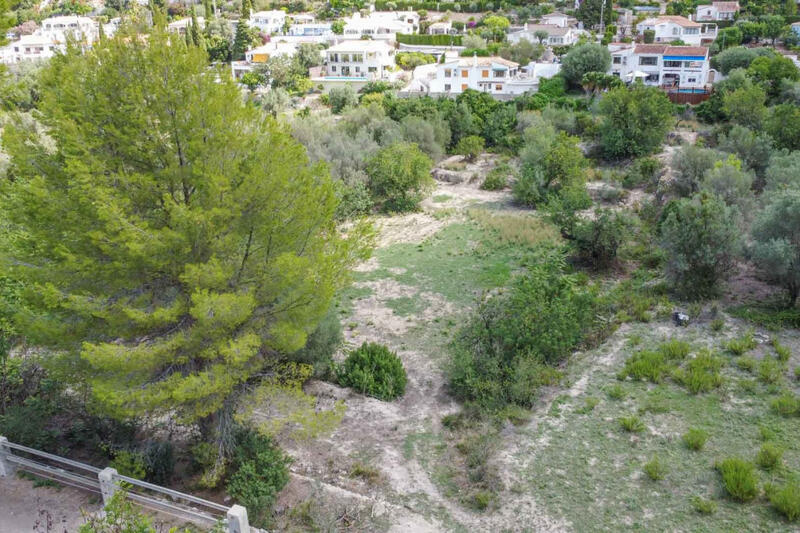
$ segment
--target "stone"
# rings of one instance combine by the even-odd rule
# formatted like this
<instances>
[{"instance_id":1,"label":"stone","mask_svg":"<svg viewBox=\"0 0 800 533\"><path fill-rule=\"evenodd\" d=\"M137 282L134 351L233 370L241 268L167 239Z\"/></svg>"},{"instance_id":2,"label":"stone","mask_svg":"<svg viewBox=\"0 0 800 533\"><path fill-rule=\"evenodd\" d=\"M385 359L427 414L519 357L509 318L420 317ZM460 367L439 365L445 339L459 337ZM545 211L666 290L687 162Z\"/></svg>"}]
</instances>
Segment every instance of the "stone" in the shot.
<instances>
[{"instance_id":1,"label":"stone","mask_svg":"<svg viewBox=\"0 0 800 533\"><path fill-rule=\"evenodd\" d=\"M689 315L680 311L673 311L672 318L676 326L688 326L690 319Z\"/></svg>"}]
</instances>

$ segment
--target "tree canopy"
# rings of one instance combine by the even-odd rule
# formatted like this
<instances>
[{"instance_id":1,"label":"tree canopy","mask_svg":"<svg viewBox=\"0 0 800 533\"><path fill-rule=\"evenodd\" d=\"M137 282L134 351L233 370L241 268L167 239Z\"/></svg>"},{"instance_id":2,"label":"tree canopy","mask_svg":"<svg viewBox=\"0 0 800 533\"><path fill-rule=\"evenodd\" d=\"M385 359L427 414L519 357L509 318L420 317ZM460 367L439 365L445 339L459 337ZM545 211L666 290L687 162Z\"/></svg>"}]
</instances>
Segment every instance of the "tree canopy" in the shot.
<instances>
[{"instance_id":1,"label":"tree canopy","mask_svg":"<svg viewBox=\"0 0 800 533\"><path fill-rule=\"evenodd\" d=\"M10 157L9 178L0 185L3 222L15 232L15 239L0 242L0 264L10 277L23 283L21 310L13 318L30 343L62 355L78 377L86 377L99 408L118 418L169 413L184 422L211 422L247 380L266 370L284 354L298 350L326 312L335 291L347 281L349 267L365 254L365 228L359 225L343 239L332 221L337 201L332 182L323 167L310 164L304 149L271 119L243 101L239 89L230 77L208 67L205 53L158 28L146 40L124 30L85 53L72 49L53 59L41 74L38 119L46 135L19 117L6 127L3 144Z\"/></svg>"}]
</instances>

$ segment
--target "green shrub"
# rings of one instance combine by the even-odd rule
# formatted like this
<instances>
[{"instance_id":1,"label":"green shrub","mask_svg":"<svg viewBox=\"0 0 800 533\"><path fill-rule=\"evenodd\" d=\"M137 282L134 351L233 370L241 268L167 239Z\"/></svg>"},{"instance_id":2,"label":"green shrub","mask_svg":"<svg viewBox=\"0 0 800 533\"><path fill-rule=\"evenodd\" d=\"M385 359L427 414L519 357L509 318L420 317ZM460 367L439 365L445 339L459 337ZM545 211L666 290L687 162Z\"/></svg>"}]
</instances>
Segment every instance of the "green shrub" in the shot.
<instances>
[{"instance_id":1,"label":"green shrub","mask_svg":"<svg viewBox=\"0 0 800 533\"><path fill-rule=\"evenodd\" d=\"M671 339L663 343L659 346L658 351L662 353L667 360L684 360L690 351L690 347L689 343L675 339Z\"/></svg>"},{"instance_id":2,"label":"green shrub","mask_svg":"<svg viewBox=\"0 0 800 533\"><path fill-rule=\"evenodd\" d=\"M625 392L623 387L619 384L615 384L608 388L606 392L609 398L615 400L622 400L625 396Z\"/></svg>"},{"instance_id":3,"label":"green shrub","mask_svg":"<svg viewBox=\"0 0 800 533\"><path fill-rule=\"evenodd\" d=\"M375 203L383 212L403 212L417 210L421 201L428 192L434 186L434 182L430 175L432 160L413 143L395 143L380 149L369 161L367 165L367 173L369 177L368 187Z\"/></svg>"},{"instance_id":4,"label":"green shrub","mask_svg":"<svg viewBox=\"0 0 800 533\"><path fill-rule=\"evenodd\" d=\"M508 176L512 174L512 168L505 164L497 167L491 170L486 177L480 187L481 189L494 191L503 189L507 186Z\"/></svg>"},{"instance_id":5,"label":"green shrub","mask_svg":"<svg viewBox=\"0 0 800 533\"><path fill-rule=\"evenodd\" d=\"M720 332L724 329L725 323L724 319L719 318L715 318L717 319L712 320L710 324L710 327L713 332Z\"/></svg>"},{"instance_id":6,"label":"green shrub","mask_svg":"<svg viewBox=\"0 0 800 533\"><path fill-rule=\"evenodd\" d=\"M462 137L458 142L454 151L456 154L464 156L468 161L472 162L483 152L485 143L484 139L482 137L475 135L470 135L472 136Z\"/></svg>"},{"instance_id":7,"label":"green shrub","mask_svg":"<svg viewBox=\"0 0 800 533\"><path fill-rule=\"evenodd\" d=\"M776 353L777 358L780 362L785 363L790 359L791 355L791 350L786 346L781 344L777 338L772 338L771 343Z\"/></svg>"},{"instance_id":8,"label":"green shrub","mask_svg":"<svg viewBox=\"0 0 800 533\"><path fill-rule=\"evenodd\" d=\"M594 297L578 276L567 274L563 253L559 249L543 246L536 250L526 273L517 277L508 289L483 301L468 322L459 332L451 348L451 358L447 370L451 390L458 399L476 402L485 407L500 408L509 403L529 407L535 400L541 386L558 382L562 373L554 366L566 359L582 339L594 316Z\"/></svg>"},{"instance_id":9,"label":"green shrub","mask_svg":"<svg viewBox=\"0 0 800 533\"><path fill-rule=\"evenodd\" d=\"M771 405L772 410L784 417L789 417L797 415L800 411L800 398L789 392L785 392L780 396L772 401L770 405Z\"/></svg>"},{"instance_id":10,"label":"green shrub","mask_svg":"<svg viewBox=\"0 0 800 533\"><path fill-rule=\"evenodd\" d=\"M726 459L716 466L721 475L724 487L726 491L735 501L742 502L746 502L750 501L756 497L758 493L758 485L755 471L755 467L752 463L736 457Z\"/></svg>"},{"instance_id":11,"label":"green shrub","mask_svg":"<svg viewBox=\"0 0 800 533\"><path fill-rule=\"evenodd\" d=\"M793 481L787 483L780 487L771 487L766 491L770 502L775 509L785 516L788 521L794 522L800 519L800 485Z\"/></svg>"},{"instance_id":12,"label":"green shrub","mask_svg":"<svg viewBox=\"0 0 800 533\"><path fill-rule=\"evenodd\" d=\"M757 360L750 356L741 356L735 360L737 367L740 369L751 373L755 371L757 364Z\"/></svg>"},{"instance_id":13,"label":"green shrub","mask_svg":"<svg viewBox=\"0 0 800 533\"><path fill-rule=\"evenodd\" d=\"M622 429L628 432L642 432L645 428L643 423L637 416L633 415L632 416L624 417L619 418L618 421Z\"/></svg>"},{"instance_id":14,"label":"green shrub","mask_svg":"<svg viewBox=\"0 0 800 533\"><path fill-rule=\"evenodd\" d=\"M101 513L85 513L86 522L79 527L78 533L115 532L136 533L148 533L162 530L160 524L157 530L150 518L145 514L128 498L126 490L122 489L116 491Z\"/></svg>"},{"instance_id":15,"label":"green shrub","mask_svg":"<svg viewBox=\"0 0 800 533\"><path fill-rule=\"evenodd\" d=\"M688 448L694 451L701 451L709 437L708 433L702 429L690 428L683 436L683 441Z\"/></svg>"},{"instance_id":16,"label":"green shrub","mask_svg":"<svg viewBox=\"0 0 800 533\"><path fill-rule=\"evenodd\" d=\"M494 496L490 491L476 491L467 501L469 506L476 510L482 511L488 508Z\"/></svg>"},{"instance_id":17,"label":"green shrub","mask_svg":"<svg viewBox=\"0 0 800 533\"><path fill-rule=\"evenodd\" d=\"M337 368L338 382L343 386L348 386L361 393L383 400L391 400L404 395L407 379L406 372L400 358L386 346L374 343L365 343L358 348L352 351L342 365Z\"/></svg>"},{"instance_id":18,"label":"green shrub","mask_svg":"<svg viewBox=\"0 0 800 533\"><path fill-rule=\"evenodd\" d=\"M795 367L794 372L795 379L799 379L800 381L800 366L796 366L798 367Z\"/></svg>"},{"instance_id":19,"label":"green shrub","mask_svg":"<svg viewBox=\"0 0 800 533\"><path fill-rule=\"evenodd\" d=\"M579 258L593 267L600 269L609 267L616 258L619 247L625 242L629 235L632 224L630 220L626 215L615 210L605 209L598 209L595 213L595 217L591 219L579 219L570 232Z\"/></svg>"},{"instance_id":20,"label":"green shrub","mask_svg":"<svg viewBox=\"0 0 800 533\"><path fill-rule=\"evenodd\" d=\"M776 360L766 357L761 360L758 366L758 375L762 382L769 384L773 384L779 382L783 374L783 366Z\"/></svg>"},{"instance_id":21,"label":"green shrub","mask_svg":"<svg viewBox=\"0 0 800 533\"><path fill-rule=\"evenodd\" d=\"M349 472L350 478L359 478L368 483L375 484L380 478L380 471L376 468L361 462L356 462L351 467Z\"/></svg>"},{"instance_id":22,"label":"green shrub","mask_svg":"<svg viewBox=\"0 0 800 533\"><path fill-rule=\"evenodd\" d=\"M705 514L714 514L717 509L717 504L712 500L702 498L698 496L694 496L691 501L693 507L698 513Z\"/></svg>"},{"instance_id":23,"label":"green shrub","mask_svg":"<svg viewBox=\"0 0 800 533\"><path fill-rule=\"evenodd\" d=\"M269 438L248 429L240 428L236 433L236 448L234 452L232 468L233 473L229 478L226 489L229 495L238 503L246 507L251 524L261 527L267 524L269 515L278 493L289 482L288 466L291 461Z\"/></svg>"},{"instance_id":24,"label":"green shrub","mask_svg":"<svg viewBox=\"0 0 800 533\"><path fill-rule=\"evenodd\" d=\"M646 380L655 383L660 383L670 367L665 360L664 354L660 351L642 350L627 359L621 372L619 377L631 377L638 380Z\"/></svg>"},{"instance_id":25,"label":"green shrub","mask_svg":"<svg viewBox=\"0 0 800 533\"><path fill-rule=\"evenodd\" d=\"M754 349L757 345L751 330L740 337L735 339L731 339L726 345L726 349L733 354L740 356Z\"/></svg>"},{"instance_id":26,"label":"green shrub","mask_svg":"<svg viewBox=\"0 0 800 533\"><path fill-rule=\"evenodd\" d=\"M577 410L580 414L586 414L592 412L599 403L599 399L595 397L586 397L584 400L584 406Z\"/></svg>"},{"instance_id":27,"label":"green shrub","mask_svg":"<svg viewBox=\"0 0 800 533\"><path fill-rule=\"evenodd\" d=\"M685 386L692 394L696 394L710 391L718 387L722 384L722 377L719 372L722 365L722 359L713 355L709 350L702 350L697 356L689 361L683 369L678 369L674 374L676 380Z\"/></svg>"},{"instance_id":28,"label":"green shrub","mask_svg":"<svg viewBox=\"0 0 800 533\"><path fill-rule=\"evenodd\" d=\"M115 468L119 474L133 478L143 480L146 475L146 470L145 461L143 455L139 453L126 450L121 450L116 453L114 458L110 463L110 467Z\"/></svg>"},{"instance_id":29,"label":"green shrub","mask_svg":"<svg viewBox=\"0 0 800 533\"><path fill-rule=\"evenodd\" d=\"M783 449L771 442L765 442L761 447L756 457L756 464L760 467L766 470L772 470L776 468L781 464L783 453Z\"/></svg>"},{"instance_id":30,"label":"green shrub","mask_svg":"<svg viewBox=\"0 0 800 533\"><path fill-rule=\"evenodd\" d=\"M167 441L155 441L147 444L142 453L146 471L146 479L153 483L161 485L167 485L171 480L175 466L175 457L172 443Z\"/></svg>"},{"instance_id":31,"label":"green shrub","mask_svg":"<svg viewBox=\"0 0 800 533\"><path fill-rule=\"evenodd\" d=\"M291 355L292 360L313 366L315 377L326 377L332 369L333 363L332 357L341 345L343 340L342 327L336 308L332 306L319 323L316 328L308 337L304 347Z\"/></svg>"},{"instance_id":32,"label":"green shrub","mask_svg":"<svg viewBox=\"0 0 800 533\"><path fill-rule=\"evenodd\" d=\"M650 479L655 481L662 480L665 476L667 472L666 467L660 461L657 455L654 455L650 461L645 464L643 469Z\"/></svg>"}]
</instances>

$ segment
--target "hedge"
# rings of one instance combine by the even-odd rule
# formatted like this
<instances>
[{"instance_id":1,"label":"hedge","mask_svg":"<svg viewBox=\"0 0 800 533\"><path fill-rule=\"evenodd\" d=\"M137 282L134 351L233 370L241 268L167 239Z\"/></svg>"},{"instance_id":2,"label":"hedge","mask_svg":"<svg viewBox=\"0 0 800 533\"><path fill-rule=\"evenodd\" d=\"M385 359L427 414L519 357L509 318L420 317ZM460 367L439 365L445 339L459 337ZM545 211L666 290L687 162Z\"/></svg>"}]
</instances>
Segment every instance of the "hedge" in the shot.
<instances>
[{"instance_id":1,"label":"hedge","mask_svg":"<svg viewBox=\"0 0 800 533\"><path fill-rule=\"evenodd\" d=\"M462 40L462 36L442 35L412 34L403 34L397 33L396 38L397 42L402 44L415 45L446 46L461 46Z\"/></svg>"}]
</instances>

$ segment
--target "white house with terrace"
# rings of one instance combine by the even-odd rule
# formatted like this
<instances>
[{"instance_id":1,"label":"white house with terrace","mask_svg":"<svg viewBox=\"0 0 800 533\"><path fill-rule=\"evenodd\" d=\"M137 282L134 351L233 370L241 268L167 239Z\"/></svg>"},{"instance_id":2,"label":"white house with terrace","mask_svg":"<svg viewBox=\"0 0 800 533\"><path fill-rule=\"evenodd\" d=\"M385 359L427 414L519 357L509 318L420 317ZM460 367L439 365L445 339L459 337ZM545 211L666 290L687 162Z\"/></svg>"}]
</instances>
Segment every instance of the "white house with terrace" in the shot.
<instances>
[{"instance_id":1,"label":"white house with terrace","mask_svg":"<svg viewBox=\"0 0 800 533\"><path fill-rule=\"evenodd\" d=\"M531 24L525 23L522 29L507 33L507 40L511 43L515 44L524 39L532 43L539 43L539 37L535 34L542 32L548 34L541 44L552 46L568 46L576 43L580 35L583 31L575 28L555 25L553 24Z\"/></svg>"},{"instance_id":2,"label":"white house with terrace","mask_svg":"<svg viewBox=\"0 0 800 533\"><path fill-rule=\"evenodd\" d=\"M253 71L256 66L266 63L271 57L284 56L290 58L297 54L298 43L276 42L270 42L255 48L245 51L245 61L232 61L231 66L233 78L238 80L247 72Z\"/></svg>"},{"instance_id":3,"label":"white house with terrace","mask_svg":"<svg viewBox=\"0 0 800 533\"><path fill-rule=\"evenodd\" d=\"M714 2L710 5L698 5L696 10L695 21L701 22L706 21L726 21L733 20L740 9L739 2L721 1L719 2Z\"/></svg>"},{"instance_id":4,"label":"white house with terrace","mask_svg":"<svg viewBox=\"0 0 800 533\"><path fill-rule=\"evenodd\" d=\"M447 59L443 63L435 64L435 72L424 85L424 89L421 85L417 86L418 90L423 90L431 94L456 95L470 89L491 94L497 96L507 96L521 94L535 89L535 79L525 71L520 69L519 64L499 57L460 57Z\"/></svg>"},{"instance_id":5,"label":"white house with terrace","mask_svg":"<svg viewBox=\"0 0 800 533\"><path fill-rule=\"evenodd\" d=\"M285 12L280 10L274 10L270 11L260 11L252 14L248 22L249 26L257 28L262 32L266 34L277 34L282 33L287 21L287 16Z\"/></svg>"},{"instance_id":6,"label":"white house with terrace","mask_svg":"<svg viewBox=\"0 0 800 533\"><path fill-rule=\"evenodd\" d=\"M350 39L359 39L363 37L385 40L394 41L397 33L417 33L419 29L419 15L412 11L407 12L372 12L364 18L359 12L343 19L344 25L343 37Z\"/></svg>"},{"instance_id":7,"label":"white house with terrace","mask_svg":"<svg viewBox=\"0 0 800 533\"><path fill-rule=\"evenodd\" d=\"M324 51L324 66L311 69L310 74L311 81L326 88L349 83L355 87L359 87L370 81L382 80L393 81L399 70L395 65L395 49L385 41L377 40L352 40L339 43Z\"/></svg>"},{"instance_id":8,"label":"white house with terrace","mask_svg":"<svg viewBox=\"0 0 800 533\"><path fill-rule=\"evenodd\" d=\"M22 36L19 40L13 41L0 49L0 61L5 64L10 64L33 60L43 60L51 58L57 53L65 51L67 40L71 38L85 46L91 46L99 35L98 23L88 17L76 16L56 16L43 20L39 28L31 34Z\"/></svg>"},{"instance_id":9,"label":"white house with terrace","mask_svg":"<svg viewBox=\"0 0 800 533\"><path fill-rule=\"evenodd\" d=\"M649 18L637 24L636 28L638 35L643 36L645 31L650 30L655 32L654 43L663 43L680 40L688 45L699 46L703 44L710 44L717 36L717 25L712 23L701 23L693 21L681 16L664 16Z\"/></svg>"},{"instance_id":10,"label":"white house with terrace","mask_svg":"<svg viewBox=\"0 0 800 533\"><path fill-rule=\"evenodd\" d=\"M652 85L673 90L701 90L711 84L708 48L697 46L674 46L667 44L649 44L611 43L609 47L612 57L611 73L626 82L633 82L640 80L647 85Z\"/></svg>"}]
</instances>

